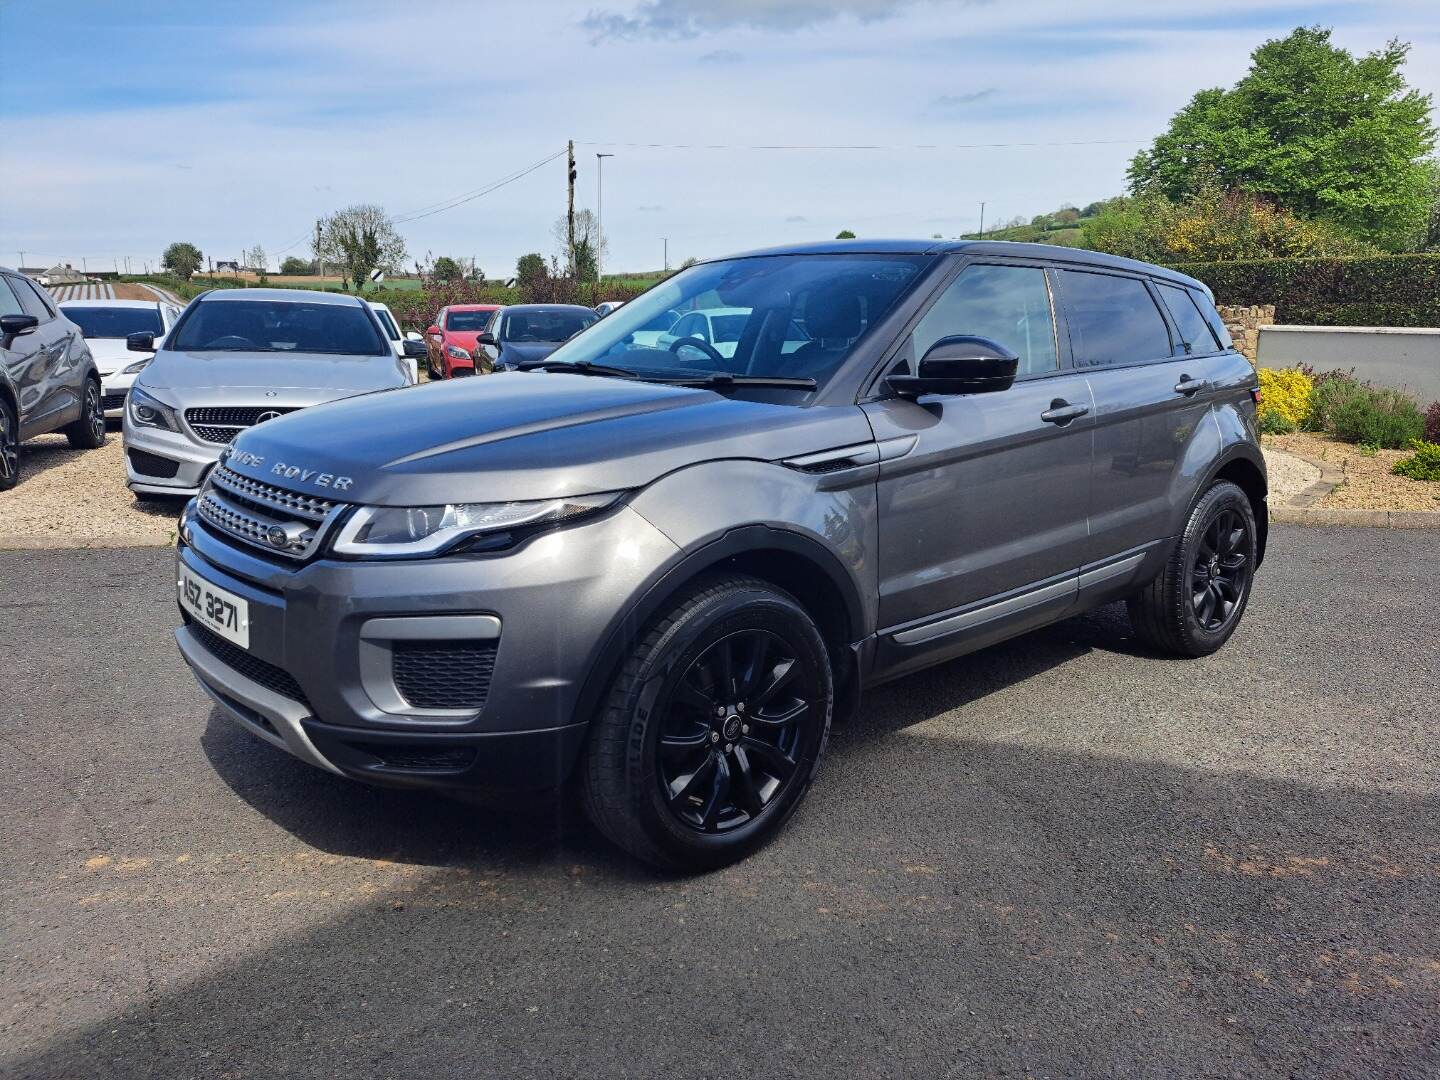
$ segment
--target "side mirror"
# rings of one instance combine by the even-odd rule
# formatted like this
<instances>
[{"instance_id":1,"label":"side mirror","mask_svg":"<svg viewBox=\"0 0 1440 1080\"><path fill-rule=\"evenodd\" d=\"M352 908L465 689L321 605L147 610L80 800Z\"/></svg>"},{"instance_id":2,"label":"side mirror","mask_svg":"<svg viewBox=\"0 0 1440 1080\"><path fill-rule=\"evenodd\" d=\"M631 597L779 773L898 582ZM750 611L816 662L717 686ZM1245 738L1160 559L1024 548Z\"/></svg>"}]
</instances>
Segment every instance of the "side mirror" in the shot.
<instances>
[{"instance_id":1,"label":"side mirror","mask_svg":"<svg viewBox=\"0 0 1440 1080\"><path fill-rule=\"evenodd\" d=\"M408 358L423 358L427 356L427 347L423 341L414 339L407 339L403 341L402 347L404 356Z\"/></svg>"},{"instance_id":2,"label":"side mirror","mask_svg":"<svg viewBox=\"0 0 1440 1080\"><path fill-rule=\"evenodd\" d=\"M498 343L493 333L489 331L483 331L477 335L477 345L496 347Z\"/></svg>"},{"instance_id":3,"label":"side mirror","mask_svg":"<svg viewBox=\"0 0 1440 1080\"><path fill-rule=\"evenodd\" d=\"M914 398L927 394L950 395L996 392L1008 390L1015 380L1019 362L1018 357L993 340L971 335L952 335L935 342L920 361L918 376L898 374L888 376L886 381L892 390L901 397Z\"/></svg>"},{"instance_id":4,"label":"side mirror","mask_svg":"<svg viewBox=\"0 0 1440 1080\"><path fill-rule=\"evenodd\" d=\"M127 350L141 352L154 352L156 348L153 332L139 332L126 335Z\"/></svg>"},{"instance_id":5,"label":"side mirror","mask_svg":"<svg viewBox=\"0 0 1440 1080\"><path fill-rule=\"evenodd\" d=\"M424 332L428 335L433 336L440 336L442 332L438 325L432 325Z\"/></svg>"},{"instance_id":6,"label":"side mirror","mask_svg":"<svg viewBox=\"0 0 1440 1080\"><path fill-rule=\"evenodd\" d=\"M419 333L413 330L404 332L404 339L417 342L424 343L424 337Z\"/></svg>"},{"instance_id":7,"label":"side mirror","mask_svg":"<svg viewBox=\"0 0 1440 1080\"><path fill-rule=\"evenodd\" d=\"M0 338L3 338L4 346L8 347L15 337L31 333L39 324L38 317L26 314L13 314L0 316Z\"/></svg>"}]
</instances>

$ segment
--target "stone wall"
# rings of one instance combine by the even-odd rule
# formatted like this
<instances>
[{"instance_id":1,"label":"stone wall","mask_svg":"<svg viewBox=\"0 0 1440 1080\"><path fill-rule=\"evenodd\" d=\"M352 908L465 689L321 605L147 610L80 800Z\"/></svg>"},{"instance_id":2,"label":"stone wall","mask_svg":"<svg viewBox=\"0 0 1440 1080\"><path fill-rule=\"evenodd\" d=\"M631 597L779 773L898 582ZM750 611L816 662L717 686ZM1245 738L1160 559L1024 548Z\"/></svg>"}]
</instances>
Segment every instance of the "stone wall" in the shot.
<instances>
[{"instance_id":1,"label":"stone wall","mask_svg":"<svg viewBox=\"0 0 1440 1080\"><path fill-rule=\"evenodd\" d=\"M1252 364L1256 363L1260 328L1275 324L1275 305L1240 306L1218 305L1217 309L1233 340L1236 348L1250 360Z\"/></svg>"}]
</instances>

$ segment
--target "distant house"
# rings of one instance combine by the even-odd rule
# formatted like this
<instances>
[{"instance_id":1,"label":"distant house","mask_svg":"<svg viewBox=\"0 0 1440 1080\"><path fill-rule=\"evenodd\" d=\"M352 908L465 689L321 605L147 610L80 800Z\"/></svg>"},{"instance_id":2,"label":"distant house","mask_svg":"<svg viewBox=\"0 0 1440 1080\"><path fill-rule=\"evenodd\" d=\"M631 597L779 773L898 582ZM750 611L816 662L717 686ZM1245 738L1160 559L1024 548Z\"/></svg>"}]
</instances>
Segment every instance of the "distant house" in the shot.
<instances>
[{"instance_id":1,"label":"distant house","mask_svg":"<svg viewBox=\"0 0 1440 1080\"><path fill-rule=\"evenodd\" d=\"M37 279L40 284L47 287L75 284L84 284L87 280L85 275L74 270L73 267L57 265L43 272Z\"/></svg>"},{"instance_id":2,"label":"distant house","mask_svg":"<svg viewBox=\"0 0 1440 1080\"><path fill-rule=\"evenodd\" d=\"M241 272L242 268L238 262L234 261L217 261L214 265L214 272L230 272L237 273Z\"/></svg>"}]
</instances>

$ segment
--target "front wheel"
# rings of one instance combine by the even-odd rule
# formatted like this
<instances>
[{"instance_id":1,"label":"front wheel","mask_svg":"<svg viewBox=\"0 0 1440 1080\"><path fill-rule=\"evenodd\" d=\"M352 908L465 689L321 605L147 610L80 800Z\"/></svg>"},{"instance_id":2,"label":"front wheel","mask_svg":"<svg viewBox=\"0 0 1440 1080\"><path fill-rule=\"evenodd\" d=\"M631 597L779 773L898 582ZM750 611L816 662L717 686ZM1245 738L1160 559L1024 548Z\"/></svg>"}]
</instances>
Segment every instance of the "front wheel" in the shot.
<instances>
[{"instance_id":1,"label":"front wheel","mask_svg":"<svg viewBox=\"0 0 1440 1080\"><path fill-rule=\"evenodd\" d=\"M665 869L704 870L741 859L771 838L799 805L812 783L828 737L834 694L828 651L811 618L792 597L755 578L730 576L708 580L678 600L631 651L594 726L579 780L588 816L608 838L643 861Z\"/></svg>"},{"instance_id":2,"label":"front wheel","mask_svg":"<svg viewBox=\"0 0 1440 1080\"><path fill-rule=\"evenodd\" d=\"M18 419L13 408L7 400L0 398L0 491L9 490L15 487L19 479L20 463Z\"/></svg>"},{"instance_id":3,"label":"front wheel","mask_svg":"<svg viewBox=\"0 0 1440 1080\"><path fill-rule=\"evenodd\" d=\"M106 425L100 385L96 380L87 379L84 388L81 416L65 428L64 432L71 447L78 449L95 449L104 445L106 440Z\"/></svg>"},{"instance_id":4,"label":"front wheel","mask_svg":"<svg viewBox=\"0 0 1440 1080\"><path fill-rule=\"evenodd\" d=\"M1163 571L1128 603L1128 615L1138 637L1160 650L1183 656L1197 657L1216 652L1234 633L1249 601L1257 555L1257 529L1253 510L1245 493L1235 484L1222 480L1211 487L1196 503Z\"/></svg>"}]
</instances>

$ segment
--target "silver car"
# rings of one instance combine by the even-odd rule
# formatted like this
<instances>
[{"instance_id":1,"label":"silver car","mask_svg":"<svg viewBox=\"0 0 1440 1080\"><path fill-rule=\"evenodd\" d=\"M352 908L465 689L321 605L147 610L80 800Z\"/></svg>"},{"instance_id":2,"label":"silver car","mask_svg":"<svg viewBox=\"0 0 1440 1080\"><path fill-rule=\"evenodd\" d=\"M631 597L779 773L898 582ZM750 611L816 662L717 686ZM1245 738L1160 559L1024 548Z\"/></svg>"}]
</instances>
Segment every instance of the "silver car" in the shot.
<instances>
[{"instance_id":1,"label":"silver car","mask_svg":"<svg viewBox=\"0 0 1440 1080\"><path fill-rule=\"evenodd\" d=\"M396 356L369 306L356 297L296 290L236 289L209 292L194 300L131 386L124 412L123 429L128 487L139 497L195 494L220 454L244 429L305 407L368 392L412 384L406 360ZM145 353L158 348L153 336L141 333L128 337L128 349Z\"/></svg>"}]
</instances>

